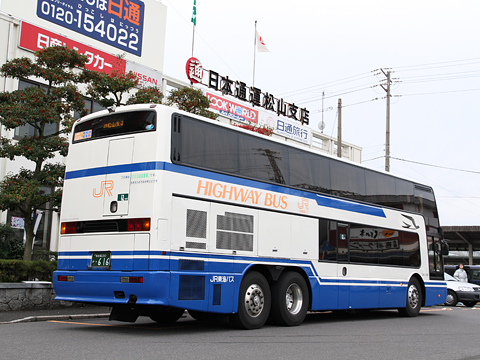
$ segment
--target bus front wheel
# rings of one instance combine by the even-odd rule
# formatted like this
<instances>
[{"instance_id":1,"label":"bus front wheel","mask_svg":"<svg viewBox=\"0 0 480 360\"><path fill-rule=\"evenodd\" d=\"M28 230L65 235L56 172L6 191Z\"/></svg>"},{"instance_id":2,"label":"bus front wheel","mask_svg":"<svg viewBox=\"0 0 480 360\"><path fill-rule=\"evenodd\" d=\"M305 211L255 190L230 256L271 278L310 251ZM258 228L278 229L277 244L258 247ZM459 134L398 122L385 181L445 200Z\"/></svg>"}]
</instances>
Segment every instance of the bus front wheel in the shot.
<instances>
[{"instance_id":1,"label":"bus front wheel","mask_svg":"<svg viewBox=\"0 0 480 360\"><path fill-rule=\"evenodd\" d=\"M262 327L268 318L270 312L271 298L270 287L264 276L260 273L253 271L246 274L240 286L238 308L238 312L232 316L231 321L238 327L244 329L256 329Z\"/></svg>"},{"instance_id":2,"label":"bus front wheel","mask_svg":"<svg viewBox=\"0 0 480 360\"><path fill-rule=\"evenodd\" d=\"M279 325L290 326L297 326L301 324L305 318L308 309L309 301L309 294L306 282L302 276L295 272L287 272L281 275L279 280L273 283L272 288L272 306L270 318L273 322Z\"/></svg>"},{"instance_id":3,"label":"bus front wheel","mask_svg":"<svg viewBox=\"0 0 480 360\"><path fill-rule=\"evenodd\" d=\"M407 290L406 307L398 309L400 315L408 317L414 317L418 315L420 311L422 304L422 291L419 283L416 278L412 278L409 283Z\"/></svg>"}]
</instances>

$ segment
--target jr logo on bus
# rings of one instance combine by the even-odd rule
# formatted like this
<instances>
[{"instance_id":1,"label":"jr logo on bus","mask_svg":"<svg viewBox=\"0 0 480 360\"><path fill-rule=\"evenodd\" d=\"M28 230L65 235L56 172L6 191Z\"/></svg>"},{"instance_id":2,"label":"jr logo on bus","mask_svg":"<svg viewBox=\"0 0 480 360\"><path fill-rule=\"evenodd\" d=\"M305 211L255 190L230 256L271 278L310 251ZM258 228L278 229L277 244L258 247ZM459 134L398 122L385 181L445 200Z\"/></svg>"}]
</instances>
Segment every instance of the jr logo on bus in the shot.
<instances>
[{"instance_id":1,"label":"jr logo on bus","mask_svg":"<svg viewBox=\"0 0 480 360\"><path fill-rule=\"evenodd\" d=\"M109 181L102 181L100 186L100 190L98 192L96 188L93 189L93 195L95 198L99 198L103 196L105 191L108 196L112 196L112 191L114 187L114 182L111 180L107 180Z\"/></svg>"},{"instance_id":2,"label":"jr logo on bus","mask_svg":"<svg viewBox=\"0 0 480 360\"><path fill-rule=\"evenodd\" d=\"M309 209L308 208L309 204L309 200L306 198L302 198L301 201L297 202L297 206L298 206L300 212L303 213L307 214Z\"/></svg>"},{"instance_id":3,"label":"jr logo on bus","mask_svg":"<svg viewBox=\"0 0 480 360\"><path fill-rule=\"evenodd\" d=\"M230 283L234 282L234 276L212 276L212 278L210 280L211 283Z\"/></svg>"}]
</instances>

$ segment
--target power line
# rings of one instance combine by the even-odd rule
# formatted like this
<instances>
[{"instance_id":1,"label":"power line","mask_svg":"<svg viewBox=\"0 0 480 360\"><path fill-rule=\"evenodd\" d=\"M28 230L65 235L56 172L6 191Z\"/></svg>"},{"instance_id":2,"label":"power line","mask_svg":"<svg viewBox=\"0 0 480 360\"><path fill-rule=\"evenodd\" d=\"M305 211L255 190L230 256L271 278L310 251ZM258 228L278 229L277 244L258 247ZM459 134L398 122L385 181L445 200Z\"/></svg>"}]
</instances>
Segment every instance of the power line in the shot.
<instances>
[{"instance_id":1,"label":"power line","mask_svg":"<svg viewBox=\"0 0 480 360\"><path fill-rule=\"evenodd\" d=\"M448 91L434 92L424 93L408 94L404 94L401 96L412 96L427 95L431 95L449 93L464 92L475 91L479 91L480 89L467 89L463 90L454 90Z\"/></svg>"},{"instance_id":2,"label":"power line","mask_svg":"<svg viewBox=\"0 0 480 360\"><path fill-rule=\"evenodd\" d=\"M412 163L427 166L457 171L472 173L476 174L480 174L480 171L475 171L462 169L447 167L436 165L419 162L410 160L403 159L395 157L390 156L391 159L393 159L410 163ZM378 159L386 157L384 155L378 157L366 160L363 160L363 162L372 161Z\"/></svg>"},{"instance_id":3,"label":"power line","mask_svg":"<svg viewBox=\"0 0 480 360\"><path fill-rule=\"evenodd\" d=\"M395 67L396 71L417 71L421 70L437 68L446 67L460 66L476 64L480 63L480 58L474 58L470 59L458 60L451 61L432 63L414 65L406 66ZM453 63L467 62L468 60L468 63L461 64L451 64ZM413 68L409 70L398 70L399 69L405 69L408 68ZM430 65L439 65L441 66L428 66ZM443 64L450 64L452 65L442 65Z\"/></svg>"},{"instance_id":4,"label":"power line","mask_svg":"<svg viewBox=\"0 0 480 360\"><path fill-rule=\"evenodd\" d=\"M293 95L298 95L307 92L312 89L319 88L327 88L336 85L340 85L354 81L355 81L367 78L371 76L371 72L368 72L364 73L348 77L337 80L319 84L304 88L290 91L288 92L277 94L279 96L292 95L290 94L296 93L298 93ZM358 78L354 80L353 81L354 78ZM349 81L344 81L344 80L348 80ZM364 75L368 74L368 76ZM351 80L348 79L353 79ZM328 86L325 85L330 85Z\"/></svg>"}]
</instances>

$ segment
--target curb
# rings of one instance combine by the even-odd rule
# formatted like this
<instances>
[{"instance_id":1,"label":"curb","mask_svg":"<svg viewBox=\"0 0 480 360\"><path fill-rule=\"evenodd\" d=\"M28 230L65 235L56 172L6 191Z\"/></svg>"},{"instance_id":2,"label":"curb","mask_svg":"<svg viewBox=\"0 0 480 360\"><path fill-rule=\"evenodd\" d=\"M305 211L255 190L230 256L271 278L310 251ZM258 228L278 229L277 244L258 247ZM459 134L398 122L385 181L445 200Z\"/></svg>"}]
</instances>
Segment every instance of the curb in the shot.
<instances>
[{"instance_id":1,"label":"curb","mask_svg":"<svg viewBox=\"0 0 480 360\"><path fill-rule=\"evenodd\" d=\"M24 318L10 321L6 322L0 322L0 324L10 324L30 322L44 321L55 320L73 320L84 319L101 318L105 318L109 317L110 313L105 313L103 314L87 314L65 315L57 315L35 316L31 316Z\"/></svg>"}]
</instances>

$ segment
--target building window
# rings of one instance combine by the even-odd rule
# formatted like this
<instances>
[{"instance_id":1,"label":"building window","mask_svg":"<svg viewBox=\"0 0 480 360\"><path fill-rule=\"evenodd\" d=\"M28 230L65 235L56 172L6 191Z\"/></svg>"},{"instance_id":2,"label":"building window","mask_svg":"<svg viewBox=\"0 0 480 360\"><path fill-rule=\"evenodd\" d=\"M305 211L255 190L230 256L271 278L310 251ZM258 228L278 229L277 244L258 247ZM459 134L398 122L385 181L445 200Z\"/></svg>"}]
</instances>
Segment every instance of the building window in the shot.
<instances>
[{"instance_id":1,"label":"building window","mask_svg":"<svg viewBox=\"0 0 480 360\"><path fill-rule=\"evenodd\" d=\"M29 124L25 124L16 128L15 129L13 138L17 140L27 136L33 136L38 135L38 130L33 127L33 126ZM43 84L36 83L23 80L19 80L19 86L18 90L23 90L29 87L35 86L40 88L45 91L47 90L47 86ZM59 123L53 123L51 124L45 124L44 133L45 136L51 135L57 132L59 128Z\"/></svg>"},{"instance_id":2,"label":"building window","mask_svg":"<svg viewBox=\"0 0 480 360\"><path fill-rule=\"evenodd\" d=\"M107 109L102 106L96 101L88 98L83 98L83 100L85 103L85 107L88 111L88 114ZM75 119L79 119L81 114L75 111L74 116Z\"/></svg>"}]
</instances>

